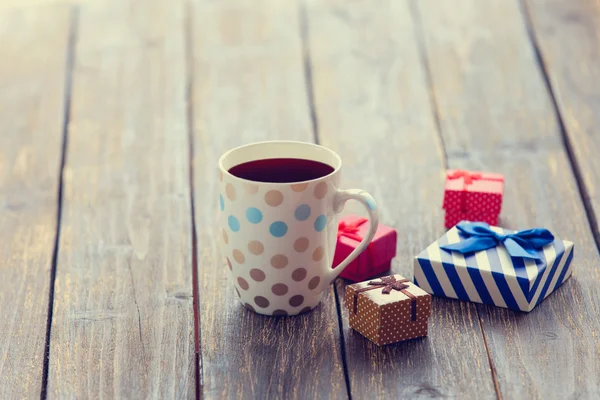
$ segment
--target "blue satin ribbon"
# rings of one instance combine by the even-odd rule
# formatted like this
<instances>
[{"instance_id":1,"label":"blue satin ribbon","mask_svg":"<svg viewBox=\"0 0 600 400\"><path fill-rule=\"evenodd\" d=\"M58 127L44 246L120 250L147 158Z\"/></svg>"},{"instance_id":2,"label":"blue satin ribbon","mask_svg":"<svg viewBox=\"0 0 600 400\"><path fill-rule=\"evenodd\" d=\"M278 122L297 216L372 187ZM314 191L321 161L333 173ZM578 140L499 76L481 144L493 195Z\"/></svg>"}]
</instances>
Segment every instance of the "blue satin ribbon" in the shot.
<instances>
[{"instance_id":1,"label":"blue satin ribbon","mask_svg":"<svg viewBox=\"0 0 600 400\"><path fill-rule=\"evenodd\" d=\"M455 227L468 238L457 243L444 245L439 247L445 250L459 252L463 254L476 252L495 247L501 243L504 245L509 254L513 257L520 257L530 259L540 260L541 258L536 251L553 242L554 238L551 232L546 229L538 228L520 231L509 234L500 234L493 231L487 223L479 222L461 222Z\"/></svg>"}]
</instances>

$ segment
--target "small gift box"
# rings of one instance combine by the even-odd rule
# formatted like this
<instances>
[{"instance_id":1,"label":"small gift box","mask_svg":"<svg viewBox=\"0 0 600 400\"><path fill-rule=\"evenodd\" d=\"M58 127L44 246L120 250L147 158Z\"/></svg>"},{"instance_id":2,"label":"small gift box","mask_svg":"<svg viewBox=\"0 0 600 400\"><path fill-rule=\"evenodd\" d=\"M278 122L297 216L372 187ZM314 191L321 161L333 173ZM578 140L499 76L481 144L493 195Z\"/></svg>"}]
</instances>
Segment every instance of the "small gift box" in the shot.
<instances>
[{"instance_id":1,"label":"small gift box","mask_svg":"<svg viewBox=\"0 0 600 400\"><path fill-rule=\"evenodd\" d=\"M379 346L428 335L428 319L431 314L431 296L400 275L395 274L381 278L377 281L362 282L346 286L345 299L345 306L349 309L350 317L350 327L362 334Z\"/></svg>"},{"instance_id":2,"label":"small gift box","mask_svg":"<svg viewBox=\"0 0 600 400\"><path fill-rule=\"evenodd\" d=\"M574 246L573 242L557 239L546 229L532 229L518 232L488 225L480 222L472 223L463 221L454 227L415 258L414 269L414 282L425 291L435 295L498 306L528 312L559 287L571 274L571 264Z\"/></svg>"},{"instance_id":3,"label":"small gift box","mask_svg":"<svg viewBox=\"0 0 600 400\"><path fill-rule=\"evenodd\" d=\"M462 170L448 170L446 177L445 190L444 194L443 207L445 211L445 226L449 228L464 220L485 222L492 225L497 225L502 203L504 183L504 175L484 172L474 172Z\"/></svg>"},{"instance_id":4,"label":"small gift box","mask_svg":"<svg viewBox=\"0 0 600 400\"><path fill-rule=\"evenodd\" d=\"M397 234L394 229L381 224L379 224L376 234L366 250L361 253L356 259L352 261L340 275L343 278L356 282L368 279L386 272L391 269L391 260L396 256L396 250ZM338 239L333 262L333 268L337 267L356 247L362 240L368 231L369 223L367 219L351 215L341 219L338 226Z\"/></svg>"}]
</instances>

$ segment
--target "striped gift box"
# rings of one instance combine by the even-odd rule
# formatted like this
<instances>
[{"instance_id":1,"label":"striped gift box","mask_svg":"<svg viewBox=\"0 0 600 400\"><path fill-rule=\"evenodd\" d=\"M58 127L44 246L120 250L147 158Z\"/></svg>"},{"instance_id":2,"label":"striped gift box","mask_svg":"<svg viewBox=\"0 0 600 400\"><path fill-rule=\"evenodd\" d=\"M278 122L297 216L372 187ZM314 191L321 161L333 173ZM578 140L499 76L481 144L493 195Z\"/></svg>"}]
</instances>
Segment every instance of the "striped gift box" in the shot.
<instances>
[{"instance_id":1,"label":"striped gift box","mask_svg":"<svg viewBox=\"0 0 600 400\"><path fill-rule=\"evenodd\" d=\"M541 260L526 259L519 257L511 257L505 247L501 244L493 248L464 255L458 252L441 249L440 246L460 242L466 238L455 226L415 258L414 267L414 283L427 292L434 295L493 305L528 312L559 287L572 273L571 263L573 256L573 242L557 239L540 249ZM514 231L492 226L491 229L500 234L514 233Z\"/></svg>"}]
</instances>

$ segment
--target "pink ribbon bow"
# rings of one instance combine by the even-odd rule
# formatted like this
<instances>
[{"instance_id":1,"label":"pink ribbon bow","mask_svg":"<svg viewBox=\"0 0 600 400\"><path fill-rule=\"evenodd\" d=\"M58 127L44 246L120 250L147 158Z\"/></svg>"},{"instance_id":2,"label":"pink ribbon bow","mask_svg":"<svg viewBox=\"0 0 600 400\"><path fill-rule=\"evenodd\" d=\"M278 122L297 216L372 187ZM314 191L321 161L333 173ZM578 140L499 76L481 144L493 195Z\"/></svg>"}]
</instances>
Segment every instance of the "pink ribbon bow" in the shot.
<instances>
[{"instance_id":1,"label":"pink ribbon bow","mask_svg":"<svg viewBox=\"0 0 600 400\"><path fill-rule=\"evenodd\" d=\"M479 180L483 178L481 173L474 173L469 171L463 170L456 170L451 173L448 173L447 176L450 180L463 178L464 182L464 186L466 186L472 184L474 180Z\"/></svg>"},{"instance_id":2,"label":"pink ribbon bow","mask_svg":"<svg viewBox=\"0 0 600 400\"><path fill-rule=\"evenodd\" d=\"M369 220L365 218L360 218L352 223L348 223L342 220L338 225L338 230L337 237L338 239L343 236L347 237L360 242L363 238L357 234L361 225Z\"/></svg>"}]
</instances>

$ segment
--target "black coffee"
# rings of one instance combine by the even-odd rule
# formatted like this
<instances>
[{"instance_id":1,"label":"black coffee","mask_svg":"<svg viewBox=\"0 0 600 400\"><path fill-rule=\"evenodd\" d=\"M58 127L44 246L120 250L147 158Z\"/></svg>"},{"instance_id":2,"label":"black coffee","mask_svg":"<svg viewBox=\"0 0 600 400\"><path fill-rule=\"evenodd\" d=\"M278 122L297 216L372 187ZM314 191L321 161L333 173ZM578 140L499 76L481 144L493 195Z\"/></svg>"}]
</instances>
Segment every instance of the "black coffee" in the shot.
<instances>
[{"instance_id":1,"label":"black coffee","mask_svg":"<svg viewBox=\"0 0 600 400\"><path fill-rule=\"evenodd\" d=\"M237 165L228 170L233 175L248 180L260 182L283 183L300 182L320 178L333 172L334 168L327 164L312 160L289 158L276 158L272 159L264 159L251 161Z\"/></svg>"}]
</instances>

